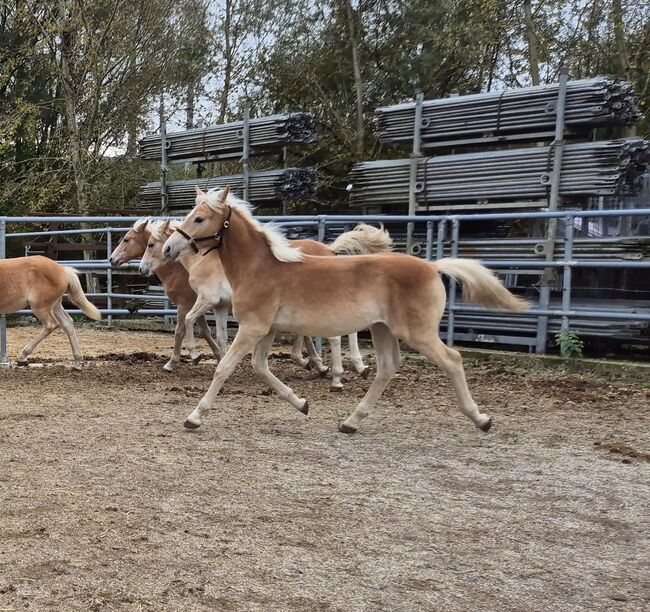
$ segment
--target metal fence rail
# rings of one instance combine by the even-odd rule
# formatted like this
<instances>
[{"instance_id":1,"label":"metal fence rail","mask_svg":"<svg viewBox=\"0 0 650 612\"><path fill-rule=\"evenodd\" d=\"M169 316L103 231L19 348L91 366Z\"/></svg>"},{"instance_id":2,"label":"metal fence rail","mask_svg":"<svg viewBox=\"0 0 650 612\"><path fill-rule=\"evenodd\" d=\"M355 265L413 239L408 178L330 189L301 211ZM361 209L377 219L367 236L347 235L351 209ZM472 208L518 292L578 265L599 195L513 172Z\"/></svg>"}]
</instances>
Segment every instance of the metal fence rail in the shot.
<instances>
[{"instance_id":1,"label":"metal fence rail","mask_svg":"<svg viewBox=\"0 0 650 612\"><path fill-rule=\"evenodd\" d=\"M286 227L316 229L317 240L324 240L328 226L334 226L339 229L350 227L359 222L381 222L390 229L390 225L410 223L425 226L426 232L424 257L428 260L441 257L446 249L454 257L460 253L460 228L463 223L494 220L557 219L564 227L564 247L553 262L542 259L535 261L516 253L514 257L481 260L483 264L500 272L550 268L558 268L562 271L561 308L537 307L520 314L508 313L508 317L561 318L560 330L569 330L572 319L600 319L604 321L650 321L650 311L617 307L614 301L607 303L607 310L572 308L572 270L583 268L635 269L639 271L650 268L650 260L604 259L592 260L574 256L574 233L577 219L621 217L650 217L650 208L643 209L470 214L458 215L364 215L320 215L314 216L256 217L263 222L273 220ZM107 235L107 258L89 261L65 261L61 263L106 275L106 293L89 294L94 298L104 297L108 306L100 311L108 316L109 325L113 316L130 316L135 314L128 310L112 307L112 300L124 298L148 301L165 301L164 296L148 294L120 294L113 291L113 271L108 260L112 249L113 237L126 232L139 217L0 217L0 259L5 259L7 240L40 235L70 235L88 233L102 233ZM489 311L459 303L455 281L451 280L449 284L446 335L448 344L453 345L455 340L471 340L467 333L455 333L455 313L484 313ZM45 223L97 225L93 228L46 231L19 231L7 234L7 225L43 224ZM136 316L172 316L176 311L168 307L137 309ZM6 319L3 315L0 319L0 364L7 364L6 337ZM515 336L508 336L508 327L504 327L503 333L491 336L504 343L518 343ZM545 333L543 338L536 338L538 352L545 352L547 339ZM138 264L134 262L123 267L134 269ZM17 314L29 314L28 310Z\"/></svg>"}]
</instances>

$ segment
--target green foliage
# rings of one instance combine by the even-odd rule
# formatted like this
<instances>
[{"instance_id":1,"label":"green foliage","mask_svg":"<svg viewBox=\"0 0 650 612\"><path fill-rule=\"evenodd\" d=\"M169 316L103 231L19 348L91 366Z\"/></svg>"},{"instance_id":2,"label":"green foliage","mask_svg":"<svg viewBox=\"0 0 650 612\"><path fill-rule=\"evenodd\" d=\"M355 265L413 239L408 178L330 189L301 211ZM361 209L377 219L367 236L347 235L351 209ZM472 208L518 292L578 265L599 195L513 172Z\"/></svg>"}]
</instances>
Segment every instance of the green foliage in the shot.
<instances>
[{"instance_id":1,"label":"green foliage","mask_svg":"<svg viewBox=\"0 0 650 612\"><path fill-rule=\"evenodd\" d=\"M138 185L157 177L158 165L140 163L134 158L138 136L158 128L157 105L164 94L172 129L203 119L208 123L240 118L244 104L252 105L253 116L290 109L313 111L322 125L323 140L309 150L296 153L295 161L319 166L321 182L318 198L301 208L303 212L345 207L347 174L356 160L405 155L403 150L381 149L373 135L373 109L413 97L418 89L428 98L530 84L530 57L521 0L221 0L150 0L141 3L118 0L60 0L54 3L13 0L0 10L0 214L18 214L30 211L88 212L102 208L135 207ZM537 42L541 81L554 82L560 65L568 65L572 78L617 73L632 79L644 110L650 105L650 6L647 2L531 0L532 28ZM357 151L357 89L361 88L364 125L363 151ZM650 125L646 119L637 130L640 136L650 135ZM105 153L120 148L127 154L108 158ZM214 170L236 173L236 166ZM622 6L622 16L613 9Z\"/></svg>"},{"instance_id":2,"label":"green foliage","mask_svg":"<svg viewBox=\"0 0 650 612\"><path fill-rule=\"evenodd\" d=\"M577 333L570 330L566 330L555 333L555 340L560 349L561 355L565 358L569 359L580 358L583 356L584 342L582 341Z\"/></svg>"}]
</instances>

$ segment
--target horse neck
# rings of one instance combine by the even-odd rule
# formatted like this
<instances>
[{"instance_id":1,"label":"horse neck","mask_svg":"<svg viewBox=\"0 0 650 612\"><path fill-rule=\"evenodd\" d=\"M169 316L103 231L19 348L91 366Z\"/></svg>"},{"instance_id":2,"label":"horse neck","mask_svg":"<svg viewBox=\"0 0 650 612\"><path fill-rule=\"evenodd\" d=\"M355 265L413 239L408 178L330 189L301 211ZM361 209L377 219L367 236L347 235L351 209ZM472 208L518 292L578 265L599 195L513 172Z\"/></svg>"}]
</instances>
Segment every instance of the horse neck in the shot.
<instances>
[{"instance_id":1,"label":"horse neck","mask_svg":"<svg viewBox=\"0 0 650 612\"><path fill-rule=\"evenodd\" d=\"M204 258L201 254L193 252L185 252L179 257L179 261L188 272L198 263Z\"/></svg>"},{"instance_id":2,"label":"horse neck","mask_svg":"<svg viewBox=\"0 0 650 612\"><path fill-rule=\"evenodd\" d=\"M171 261L165 261L155 268L155 273L164 285L174 280L178 276L179 270L184 268L177 262Z\"/></svg>"},{"instance_id":3,"label":"horse neck","mask_svg":"<svg viewBox=\"0 0 650 612\"><path fill-rule=\"evenodd\" d=\"M265 237L255 226L253 222L234 207L229 227L223 238L222 246L218 251L225 274L231 286L234 287L248 279L256 283L265 278L269 278L266 273L277 261L273 255Z\"/></svg>"}]
</instances>

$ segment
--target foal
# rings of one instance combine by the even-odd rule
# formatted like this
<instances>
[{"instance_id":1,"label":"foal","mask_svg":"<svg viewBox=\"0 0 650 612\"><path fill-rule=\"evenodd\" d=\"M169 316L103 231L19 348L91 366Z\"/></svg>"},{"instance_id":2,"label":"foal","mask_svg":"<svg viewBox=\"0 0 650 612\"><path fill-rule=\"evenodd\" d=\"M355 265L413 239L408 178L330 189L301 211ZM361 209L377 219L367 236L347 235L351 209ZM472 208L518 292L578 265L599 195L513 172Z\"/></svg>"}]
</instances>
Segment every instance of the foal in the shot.
<instances>
[{"instance_id":1,"label":"foal","mask_svg":"<svg viewBox=\"0 0 650 612\"><path fill-rule=\"evenodd\" d=\"M192 309L186 316L186 324L190 326L196 318L211 309L215 310L217 321L218 346L225 352L227 340L227 316L233 295L226 279L217 249L208 248L204 253L197 249L183 253L178 259L189 273L189 284L198 296ZM330 245L311 240L288 241L292 246L297 245L308 254L320 256L354 252L369 253L390 249L393 241L385 230L362 224L340 236ZM177 223L167 220L162 222L150 222L147 228L150 238L139 270L144 274L156 273L159 266L169 261L162 256L162 245L175 230ZM310 364L323 375L327 371L309 336L304 337L309 355L309 361L302 357L303 336L297 335L292 348L292 360L304 367ZM331 349L332 371L331 391L342 391L343 363L341 353L341 337L328 338ZM349 334L350 357L357 372L366 379L369 369L364 363L358 347L357 334Z\"/></svg>"},{"instance_id":2,"label":"foal","mask_svg":"<svg viewBox=\"0 0 650 612\"><path fill-rule=\"evenodd\" d=\"M83 358L76 336L72 319L62 306L62 297L66 291L72 302L82 310L87 317L93 320L101 320L101 315L95 306L89 302L84 293L77 275L77 271L72 268L63 266L48 258L40 256L29 256L0 261L0 314L11 314L29 306L44 327L40 334L22 350L18 361L18 365L27 365L29 356L40 343L60 326L67 335L73 352L75 369L81 369Z\"/></svg>"},{"instance_id":3,"label":"foal","mask_svg":"<svg viewBox=\"0 0 650 612\"><path fill-rule=\"evenodd\" d=\"M225 357L219 363L209 390L186 420L184 425L191 430L200 426L202 414L213 405L216 395L241 359L252 349L254 370L284 399L306 415L308 411L308 400L299 397L271 373L268 366L268 353L277 330L290 331L303 335L338 336L370 327L377 358L377 374L368 391L355 410L339 427L342 433L354 433L370 411L397 370L400 361L399 338L439 365L450 378L462 411L481 430L488 431L493 420L479 411L468 389L460 354L443 343L439 336L439 324L445 307L446 297L440 272L461 281L466 301L490 307L515 311L526 309L528 304L510 293L490 271L476 261L448 258L432 263L408 255L392 253L343 257L311 257L290 246L285 238L272 228L260 226L251 216L249 205L230 195L227 187L218 193L198 194L196 206L166 243L163 252L169 259L175 259L197 239L205 239L220 246L219 252L226 276L233 290L233 312L239 323L238 332Z\"/></svg>"},{"instance_id":4,"label":"foal","mask_svg":"<svg viewBox=\"0 0 650 612\"><path fill-rule=\"evenodd\" d=\"M181 348L184 338L189 352L190 358L195 365L201 360L201 354L196 350L193 326L185 326L186 315L192 308L196 300L196 295L188 283L188 274L184 267L176 262L168 262L157 269L157 275L163 286L165 293L177 307L177 321L175 330L174 345L172 356L163 369L168 372L173 372L180 361ZM151 234L147 229L148 219L141 219L135 223L132 229L126 234L110 256L110 262L113 267L117 267L142 256L145 252ZM198 317L197 322L200 334L208 343L215 356L219 356L219 349L213 339L205 317Z\"/></svg>"}]
</instances>

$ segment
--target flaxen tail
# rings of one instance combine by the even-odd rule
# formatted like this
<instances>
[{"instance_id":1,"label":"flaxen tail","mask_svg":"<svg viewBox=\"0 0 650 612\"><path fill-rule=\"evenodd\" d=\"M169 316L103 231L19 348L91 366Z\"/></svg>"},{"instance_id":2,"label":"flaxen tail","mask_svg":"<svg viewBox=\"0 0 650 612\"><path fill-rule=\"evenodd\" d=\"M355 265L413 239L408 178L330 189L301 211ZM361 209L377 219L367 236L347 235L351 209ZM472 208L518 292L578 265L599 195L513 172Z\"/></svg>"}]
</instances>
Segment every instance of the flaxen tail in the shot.
<instances>
[{"instance_id":1,"label":"flaxen tail","mask_svg":"<svg viewBox=\"0 0 650 612\"><path fill-rule=\"evenodd\" d=\"M369 254L388 251L392 250L393 242L389 234L382 225L378 228L363 223L358 225L352 230L341 235L332 243L328 246L336 253L341 254L354 255Z\"/></svg>"},{"instance_id":2,"label":"flaxen tail","mask_svg":"<svg viewBox=\"0 0 650 612\"><path fill-rule=\"evenodd\" d=\"M525 310L530 307L529 303L512 294L498 279L491 271L475 260L451 258L444 258L435 262L438 271L451 277L461 282L465 301L491 308L519 311Z\"/></svg>"},{"instance_id":3,"label":"flaxen tail","mask_svg":"<svg viewBox=\"0 0 650 612\"><path fill-rule=\"evenodd\" d=\"M78 271L70 267L64 267L68 280L67 292L72 302L82 310L87 317L93 320L101 320L101 315L97 308L88 300L84 293L80 282L77 275Z\"/></svg>"}]
</instances>

